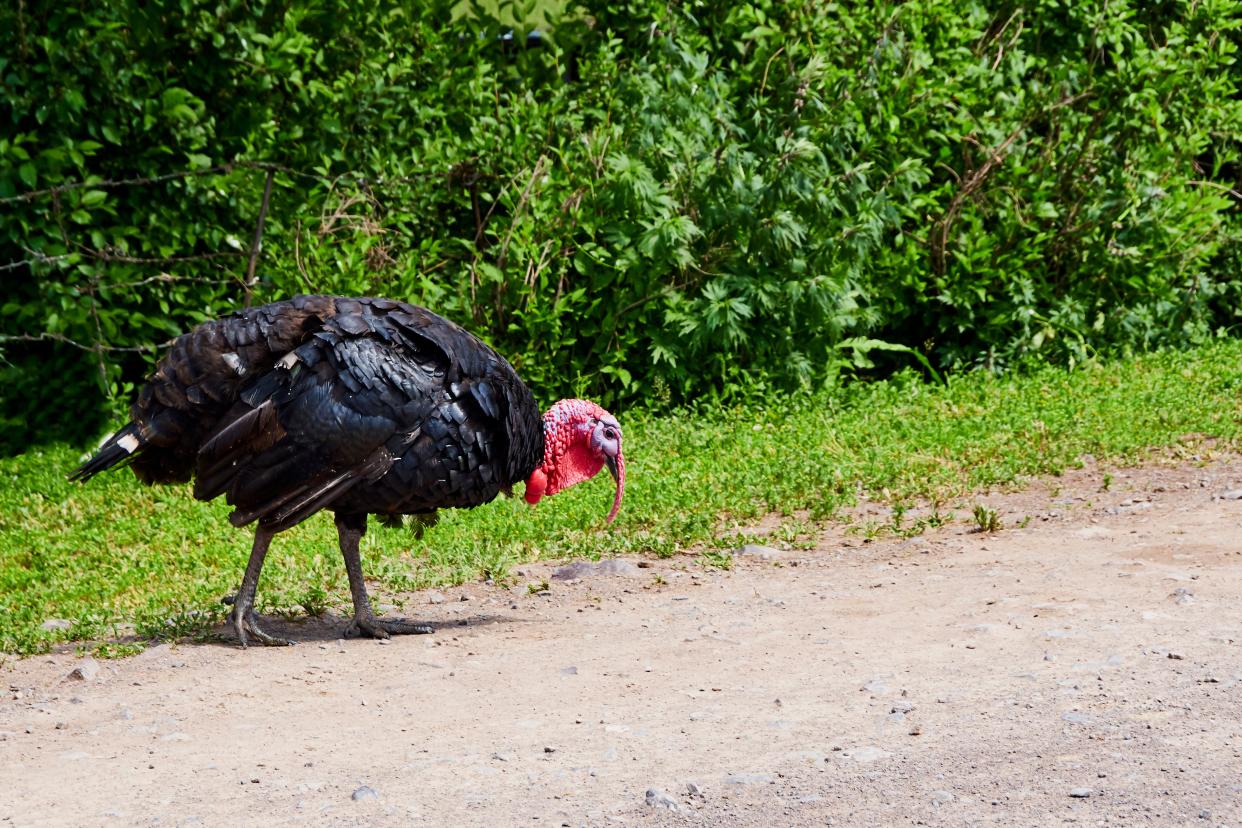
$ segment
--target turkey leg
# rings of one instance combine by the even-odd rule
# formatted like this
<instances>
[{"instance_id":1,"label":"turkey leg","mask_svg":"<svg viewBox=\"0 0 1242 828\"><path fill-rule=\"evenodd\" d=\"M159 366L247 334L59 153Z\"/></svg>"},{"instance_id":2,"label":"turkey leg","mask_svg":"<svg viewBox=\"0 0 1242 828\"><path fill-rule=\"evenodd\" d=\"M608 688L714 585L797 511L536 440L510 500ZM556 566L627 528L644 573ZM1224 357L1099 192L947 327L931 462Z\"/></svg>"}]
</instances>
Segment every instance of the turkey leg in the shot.
<instances>
[{"instance_id":1,"label":"turkey leg","mask_svg":"<svg viewBox=\"0 0 1242 828\"><path fill-rule=\"evenodd\" d=\"M345 632L345 637L350 638L365 635L379 639L387 639L393 634L426 634L434 632L434 628L428 624L415 622L399 618L377 618L373 613L367 593L360 562L359 543L366 529L366 514L337 514L335 520L338 529L339 541L349 579L355 612L353 621Z\"/></svg>"},{"instance_id":2,"label":"turkey leg","mask_svg":"<svg viewBox=\"0 0 1242 828\"><path fill-rule=\"evenodd\" d=\"M257 528L250 558L240 587L233 601L234 605L230 618L236 631L241 648L246 648L248 643L248 633L262 644L272 646L284 646L293 645L293 641L273 637L264 632L259 625L257 615L253 608L259 578L268 548L275 532L261 525Z\"/></svg>"}]
</instances>

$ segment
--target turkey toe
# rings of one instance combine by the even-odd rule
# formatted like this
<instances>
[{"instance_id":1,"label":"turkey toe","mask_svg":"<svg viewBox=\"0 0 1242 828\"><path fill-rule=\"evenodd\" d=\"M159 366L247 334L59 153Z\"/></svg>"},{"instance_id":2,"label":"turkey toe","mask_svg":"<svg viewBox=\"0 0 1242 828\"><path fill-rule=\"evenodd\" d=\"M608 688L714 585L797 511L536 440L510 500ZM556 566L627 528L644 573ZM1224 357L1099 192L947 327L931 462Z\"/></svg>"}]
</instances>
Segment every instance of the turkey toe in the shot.
<instances>
[{"instance_id":1,"label":"turkey toe","mask_svg":"<svg viewBox=\"0 0 1242 828\"><path fill-rule=\"evenodd\" d=\"M378 618L373 617L356 617L344 633L346 638L365 636L378 639L386 639L393 635L407 635L430 634L434 632L434 627L429 624L416 622L401 618Z\"/></svg>"}]
</instances>

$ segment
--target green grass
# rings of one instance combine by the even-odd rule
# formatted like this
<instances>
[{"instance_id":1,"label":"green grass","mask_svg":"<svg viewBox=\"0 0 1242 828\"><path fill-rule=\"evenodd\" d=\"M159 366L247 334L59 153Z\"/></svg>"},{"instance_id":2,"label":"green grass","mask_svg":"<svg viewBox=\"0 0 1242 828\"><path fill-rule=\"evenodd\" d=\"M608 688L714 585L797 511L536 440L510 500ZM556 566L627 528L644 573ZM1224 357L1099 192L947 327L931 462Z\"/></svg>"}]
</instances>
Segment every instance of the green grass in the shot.
<instances>
[{"instance_id":1,"label":"green grass","mask_svg":"<svg viewBox=\"0 0 1242 828\"><path fill-rule=\"evenodd\" d=\"M688 548L723 549L738 541L732 530L770 512L788 516L776 535L795 540L862 493L904 508L917 502L943 503L967 493L1073 467L1085 452L1112 463L1140 462L1153 448L1176 445L1187 432L1212 435L1232 449L1242 430L1242 343L1228 340L1190 353L1166 353L1068 372L1049 369L1001 378L977 375L950 378L947 386L922 384L904 377L795 400L773 399L764 407L660 417L622 411L628 470L627 500L614 527L603 525L612 492L606 475L530 509L519 496L466 512L449 511L419 540L409 530L374 527L364 539L364 564L382 601L408 590L484 577L503 579L514 564L536 558L636 554L670 555ZM195 636L225 614L220 601L239 581L249 549L249 533L230 528L223 503L196 503L185 488L143 488L125 470L76 486L63 479L81 458L81 449L58 445L0 461L0 652L34 654L61 640L111 638L135 625L139 637ZM330 517L322 514L275 540L260 587L260 611L299 615L348 605L348 591ZM39 625L48 618L68 618L76 623L69 631L42 631Z\"/></svg>"}]
</instances>

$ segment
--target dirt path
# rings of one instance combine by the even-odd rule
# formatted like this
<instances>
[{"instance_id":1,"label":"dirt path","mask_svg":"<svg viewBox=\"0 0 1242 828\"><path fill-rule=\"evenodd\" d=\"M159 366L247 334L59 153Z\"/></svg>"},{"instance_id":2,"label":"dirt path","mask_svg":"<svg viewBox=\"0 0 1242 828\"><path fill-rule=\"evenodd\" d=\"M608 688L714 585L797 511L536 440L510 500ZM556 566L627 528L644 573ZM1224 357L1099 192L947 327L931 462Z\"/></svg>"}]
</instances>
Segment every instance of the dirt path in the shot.
<instances>
[{"instance_id":1,"label":"dirt path","mask_svg":"<svg viewBox=\"0 0 1242 828\"><path fill-rule=\"evenodd\" d=\"M78 659L69 654L25 660L2 670L0 704L0 825L74 824L661 825L1097 824L1238 825L1242 817L1242 503L1219 496L1242 484L1242 459L1114 473L1110 492L1099 492L1103 475L1083 471L1018 493L985 497L1011 528L994 535L972 534L965 519L908 542L827 533L814 551L782 552L776 559L740 558L733 572L706 570L690 557L620 568L629 574L552 581L550 596L530 595L525 584L551 576L553 565L528 566L512 591L478 585L446 591L443 604L415 595L419 615L446 624L433 636L338 643L338 619L274 627L302 641L296 648L243 650L217 645L158 646L130 660L104 663L91 681L67 679Z\"/></svg>"}]
</instances>

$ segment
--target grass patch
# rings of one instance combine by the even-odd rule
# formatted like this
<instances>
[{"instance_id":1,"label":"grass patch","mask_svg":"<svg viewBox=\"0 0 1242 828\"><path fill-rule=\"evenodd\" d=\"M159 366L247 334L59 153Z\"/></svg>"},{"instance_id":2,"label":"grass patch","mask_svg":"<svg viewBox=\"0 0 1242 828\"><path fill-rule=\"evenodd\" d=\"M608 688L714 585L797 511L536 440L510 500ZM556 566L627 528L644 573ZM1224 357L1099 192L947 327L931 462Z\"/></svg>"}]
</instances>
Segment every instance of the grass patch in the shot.
<instances>
[{"instance_id":1,"label":"grass patch","mask_svg":"<svg viewBox=\"0 0 1242 828\"><path fill-rule=\"evenodd\" d=\"M753 408L658 417L623 411L628 467L627 501L614 527L603 525L612 490L606 475L532 509L517 497L469 511L448 511L420 539L407 530L373 527L362 543L368 575L388 594L486 576L502 581L515 563L540 558L627 554L672 555L692 545L717 546L730 529L772 512L789 518L774 534L791 539L814 528L791 517L795 512L824 520L862 494L903 507L919 502L941 503L966 493L1076 466L1084 453L1116 464L1140 461L1150 449L1174 445L1188 432L1212 435L1232 447L1241 432L1242 342L1224 341L1192 352L1159 354L1070 372L1048 369L1025 375L952 377L943 387L901 378ZM226 614L220 598L234 590L246 563L250 536L229 526L224 503L196 503L186 487L145 489L126 471L74 486L64 479L83 452L59 445L0 461L0 652L34 654L59 641L120 637L130 624L143 637L195 636ZM330 516L320 515L275 540L260 588L260 611L296 614L349 606L347 584ZM53 617L73 621L69 629L42 630L40 624Z\"/></svg>"}]
</instances>

